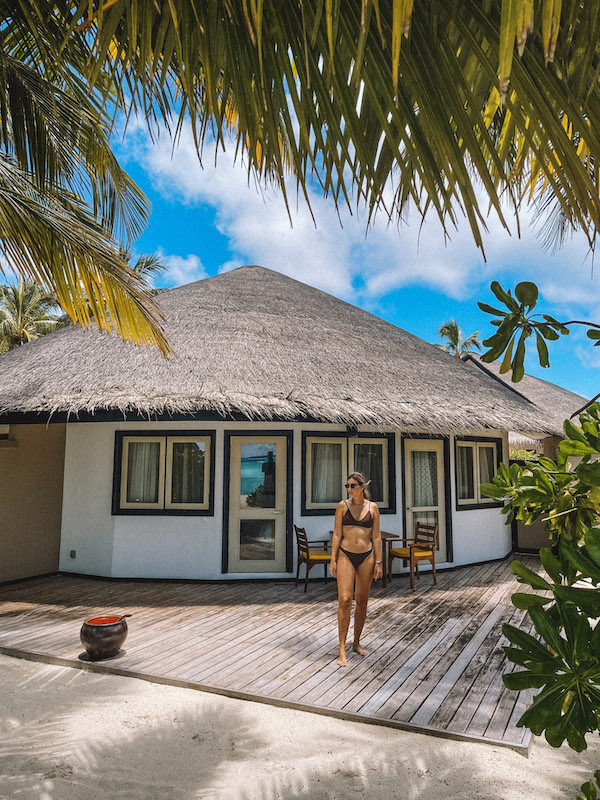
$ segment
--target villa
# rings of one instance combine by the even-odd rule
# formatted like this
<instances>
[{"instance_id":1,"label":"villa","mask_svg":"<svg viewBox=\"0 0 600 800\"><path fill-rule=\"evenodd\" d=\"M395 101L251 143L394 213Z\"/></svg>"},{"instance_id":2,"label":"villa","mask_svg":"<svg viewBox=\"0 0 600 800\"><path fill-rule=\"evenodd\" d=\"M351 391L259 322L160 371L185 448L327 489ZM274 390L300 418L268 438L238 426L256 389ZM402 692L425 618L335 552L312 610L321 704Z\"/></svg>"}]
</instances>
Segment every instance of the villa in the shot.
<instances>
[{"instance_id":1,"label":"villa","mask_svg":"<svg viewBox=\"0 0 600 800\"><path fill-rule=\"evenodd\" d=\"M350 470L367 474L373 499L380 505L383 529L409 536L416 521L436 522L440 531L436 564L441 569L503 558L511 551L511 532L495 503L481 494L480 484L491 479L508 453L508 431L539 439L561 435L560 425L544 409L486 371L451 356L390 323L323 292L262 267L248 266L165 292L157 297L175 355L167 360L158 351L122 342L117 336L69 327L5 354L0 358L0 582L59 571L109 577L229 580L291 577L296 565L292 523L305 527L311 540L327 537Z\"/></svg>"}]
</instances>

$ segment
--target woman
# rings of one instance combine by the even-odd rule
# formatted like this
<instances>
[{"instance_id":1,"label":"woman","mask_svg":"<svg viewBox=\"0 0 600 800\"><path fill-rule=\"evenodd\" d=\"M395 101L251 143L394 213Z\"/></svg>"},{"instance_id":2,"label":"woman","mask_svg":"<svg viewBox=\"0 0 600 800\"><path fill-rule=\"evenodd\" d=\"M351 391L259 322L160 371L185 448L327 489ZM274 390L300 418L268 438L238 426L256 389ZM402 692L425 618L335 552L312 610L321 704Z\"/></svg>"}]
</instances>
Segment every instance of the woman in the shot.
<instances>
[{"instance_id":1,"label":"woman","mask_svg":"<svg viewBox=\"0 0 600 800\"><path fill-rule=\"evenodd\" d=\"M372 580L382 578L380 519L378 506L370 500L366 479L361 473L353 472L348 477L345 485L350 499L340 502L336 510L330 566L331 574L337 578L338 590L339 666L346 666L346 637L348 632L354 589L356 603L354 621L353 651L365 656L367 652L359 643L365 620L368 600Z\"/></svg>"}]
</instances>

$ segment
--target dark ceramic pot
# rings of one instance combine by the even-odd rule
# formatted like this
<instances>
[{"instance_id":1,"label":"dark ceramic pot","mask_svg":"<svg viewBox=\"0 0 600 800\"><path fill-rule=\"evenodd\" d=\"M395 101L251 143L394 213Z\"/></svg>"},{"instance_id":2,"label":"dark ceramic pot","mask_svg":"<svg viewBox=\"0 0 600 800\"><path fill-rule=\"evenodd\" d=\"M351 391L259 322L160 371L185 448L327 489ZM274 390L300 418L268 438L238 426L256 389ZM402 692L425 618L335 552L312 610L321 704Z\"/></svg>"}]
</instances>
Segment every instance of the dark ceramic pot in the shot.
<instances>
[{"instance_id":1,"label":"dark ceramic pot","mask_svg":"<svg viewBox=\"0 0 600 800\"><path fill-rule=\"evenodd\" d=\"M81 641L91 660L98 660L113 657L119 652L127 636L128 630L125 618L132 615L126 614L120 617L116 616L100 616L89 619L83 623L80 633Z\"/></svg>"}]
</instances>

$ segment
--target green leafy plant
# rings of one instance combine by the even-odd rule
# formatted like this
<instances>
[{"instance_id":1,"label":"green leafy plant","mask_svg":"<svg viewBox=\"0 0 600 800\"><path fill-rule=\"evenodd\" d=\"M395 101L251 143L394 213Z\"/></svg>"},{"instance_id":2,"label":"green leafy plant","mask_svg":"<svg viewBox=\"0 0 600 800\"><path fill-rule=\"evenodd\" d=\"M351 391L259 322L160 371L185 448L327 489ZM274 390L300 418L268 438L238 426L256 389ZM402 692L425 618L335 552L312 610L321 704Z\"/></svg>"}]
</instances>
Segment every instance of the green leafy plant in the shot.
<instances>
[{"instance_id":1,"label":"green leafy plant","mask_svg":"<svg viewBox=\"0 0 600 800\"><path fill-rule=\"evenodd\" d=\"M581 320L560 321L547 314L532 313L538 302L539 290L534 282L520 282L515 288L513 297L511 290L505 291L498 282L493 281L490 288L498 300L505 306L507 311L482 302L478 302L479 309L496 317L491 322L498 330L482 342L489 349L481 355L481 360L489 364L502 356L500 373L504 374L512 370L512 382L519 382L524 374L524 361L527 340L534 335L541 367L550 367L549 356L546 341L553 341L558 339L560 335L569 335L569 326L580 325L588 327L587 336L594 341L595 346L600 345L600 325L592 322Z\"/></svg>"},{"instance_id":2,"label":"green leafy plant","mask_svg":"<svg viewBox=\"0 0 600 800\"><path fill-rule=\"evenodd\" d=\"M532 450L527 450L522 448L512 450L509 454L509 459L512 461L538 461L540 457L538 453Z\"/></svg>"},{"instance_id":3,"label":"green leafy plant","mask_svg":"<svg viewBox=\"0 0 600 800\"><path fill-rule=\"evenodd\" d=\"M595 783L592 779L581 786L581 794L576 797L576 800L597 800L600 796L597 787L600 787L600 770L596 770L594 773Z\"/></svg>"},{"instance_id":4,"label":"green leafy plant","mask_svg":"<svg viewBox=\"0 0 600 800\"><path fill-rule=\"evenodd\" d=\"M496 499L509 500L503 511L509 521L516 518L529 525L541 518L545 521L551 538L552 548L541 548L540 556L547 578L514 560L512 568L519 581L534 591L513 593L512 602L516 607L528 611L536 636L508 624L503 625L503 632L509 642L505 652L510 661L522 669L503 675L504 685L513 690L536 688L541 690L516 725L528 727L536 735L544 734L550 744L557 748L566 740L575 751L586 749L586 734L600 729L600 626L594 623L600 614L600 405L593 403L580 416L580 426L566 420L564 427L567 438L559 446L556 462L544 457L524 465L501 465L497 477L481 487L483 493Z\"/></svg>"}]
</instances>

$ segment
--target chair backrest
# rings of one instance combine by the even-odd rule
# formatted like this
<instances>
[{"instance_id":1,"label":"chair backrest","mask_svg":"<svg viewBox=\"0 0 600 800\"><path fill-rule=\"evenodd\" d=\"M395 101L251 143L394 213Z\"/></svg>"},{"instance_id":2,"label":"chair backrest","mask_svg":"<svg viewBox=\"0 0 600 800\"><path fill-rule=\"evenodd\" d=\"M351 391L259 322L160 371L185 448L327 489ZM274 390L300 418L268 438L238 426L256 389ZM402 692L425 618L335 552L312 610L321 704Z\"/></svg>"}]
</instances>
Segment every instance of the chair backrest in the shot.
<instances>
[{"instance_id":1,"label":"chair backrest","mask_svg":"<svg viewBox=\"0 0 600 800\"><path fill-rule=\"evenodd\" d=\"M305 528L300 528L294 524L294 528L295 532L298 549L301 555L308 555L308 551L309 549L307 536Z\"/></svg>"},{"instance_id":2,"label":"chair backrest","mask_svg":"<svg viewBox=\"0 0 600 800\"><path fill-rule=\"evenodd\" d=\"M415 543L423 544L425 546L429 549L435 549L437 544L438 529L438 525L420 522L416 522L415 527L415 534L414 539Z\"/></svg>"}]
</instances>

